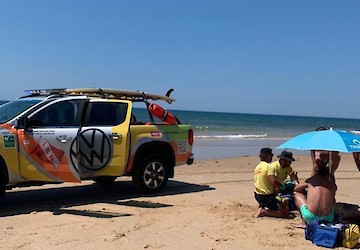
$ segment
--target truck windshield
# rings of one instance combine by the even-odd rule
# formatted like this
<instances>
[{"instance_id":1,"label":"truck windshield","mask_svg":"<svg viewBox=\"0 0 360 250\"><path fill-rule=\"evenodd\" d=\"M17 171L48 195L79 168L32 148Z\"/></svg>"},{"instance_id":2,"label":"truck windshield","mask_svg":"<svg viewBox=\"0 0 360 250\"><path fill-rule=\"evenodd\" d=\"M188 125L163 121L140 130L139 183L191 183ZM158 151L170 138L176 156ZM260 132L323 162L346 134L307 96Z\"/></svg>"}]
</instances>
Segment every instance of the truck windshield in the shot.
<instances>
[{"instance_id":1,"label":"truck windshield","mask_svg":"<svg viewBox=\"0 0 360 250\"><path fill-rule=\"evenodd\" d=\"M26 110L30 107L40 102L42 100L38 99L19 99L17 100L11 101L4 104L0 106L0 124L7 122Z\"/></svg>"}]
</instances>

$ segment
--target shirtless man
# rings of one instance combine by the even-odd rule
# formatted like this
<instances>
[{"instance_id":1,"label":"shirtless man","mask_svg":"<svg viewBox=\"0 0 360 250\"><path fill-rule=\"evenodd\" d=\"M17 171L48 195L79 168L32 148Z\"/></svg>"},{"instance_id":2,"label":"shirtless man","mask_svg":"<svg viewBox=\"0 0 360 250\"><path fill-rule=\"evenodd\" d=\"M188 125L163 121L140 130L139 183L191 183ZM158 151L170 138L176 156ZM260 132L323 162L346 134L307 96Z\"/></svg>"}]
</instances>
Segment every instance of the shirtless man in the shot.
<instances>
[{"instance_id":1,"label":"shirtless man","mask_svg":"<svg viewBox=\"0 0 360 250\"><path fill-rule=\"evenodd\" d=\"M302 182L295 186L295 201L296 205L300 212L302 217L302 223L296 226L301 228L305 228L306 224L311 221L316 219L325 220L330 222L334 222L334 210L333 206L335 202L335 193L337 188L334 182L329 180L329 168L323 165L317 169L317 174L309 178L304 182Z\"/></svg>"}]
</instances>

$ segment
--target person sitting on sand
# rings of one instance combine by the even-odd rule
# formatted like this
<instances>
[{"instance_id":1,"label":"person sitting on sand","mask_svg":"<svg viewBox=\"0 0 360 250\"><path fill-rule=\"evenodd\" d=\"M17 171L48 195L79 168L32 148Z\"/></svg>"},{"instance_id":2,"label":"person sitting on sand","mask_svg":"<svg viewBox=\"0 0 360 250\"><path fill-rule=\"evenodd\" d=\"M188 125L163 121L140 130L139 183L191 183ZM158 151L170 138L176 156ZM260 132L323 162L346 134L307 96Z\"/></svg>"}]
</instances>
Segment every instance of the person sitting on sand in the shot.
<instances>
[{"instance_id":1,"label":"person sitting on sand","mask_svg":"<svg viewBox=\"0 0 360 250\"><path fill-rule=\"evenodd\" d=\"M295 160L292 155L292 153L287 151L282 151L281 154L277 156L280 160L275 161L269 165L269 170L270 178L274 178L275 179L271 181L273 182L277 182L277 185L280 186L280 191L285 189L286 188L285 181L289 175L291 181L295 184L299 184L299 178L298 180L297 172L294 172L291 166L292 161L296 161Z\"/></svg>"},{"instance_id":2,"label":"person sitting on sand","mask_svg":"<svg viewBox=\"0 0 360 250\"><path fill-rule=\"evenodd\" d=\"M275 187L279 187L279 184L273 181L273 175L270 175L269 168L268 168L273 156L272 149L268 148L262 148L260 151L260 163L256 167L254 171L254 181L255 191L254 193L256 201L259 203L259 208L255 216L256 218L264 216L275 217L280 217L284 218L288 216L288 212L286 209L279 205L274 192L274 185L278 185Z\"/></svg>"},{"instance_id":3,"label":"person sitting on sand","mask_svg":"<svg viewBox=\"0 0 360 250\"><path fill-rule=\"evenodd\" d=\"M334 213L335 195L337 188L334 182L329 179L329 168L324 164L318 167L317 174L309 178L305 182L301 182L295 186L294 190L295 192L295 203L297 207L301 214L302 220L301 224L297 225L297 227L304 228L308 222L312 221L316 219L323 220L330 222L334 222Z\"/></svg>"}]
</instances>

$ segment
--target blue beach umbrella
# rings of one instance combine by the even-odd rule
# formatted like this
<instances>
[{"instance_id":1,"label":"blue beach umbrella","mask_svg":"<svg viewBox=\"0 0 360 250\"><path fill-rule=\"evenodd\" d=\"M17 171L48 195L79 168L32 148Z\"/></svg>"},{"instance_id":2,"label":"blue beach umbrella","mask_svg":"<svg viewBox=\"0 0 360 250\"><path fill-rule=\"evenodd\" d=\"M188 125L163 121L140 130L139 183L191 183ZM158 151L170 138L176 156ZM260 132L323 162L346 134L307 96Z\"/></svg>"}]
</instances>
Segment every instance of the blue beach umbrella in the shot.
<instances>
[{"instance_id":1,"label":"blue beach umbrella","mask_svg":"<svg viewBox=\"0 0 360 250\"><path fill-rule=\"evenodd\" d=\"M331 130L314 131L301 134L290 139L276 148L283 149L313 150L339 151L340 152L360 152L360 137L352 133L344 131L335 130L329 129Z\"/></svg>"}]
</instances>

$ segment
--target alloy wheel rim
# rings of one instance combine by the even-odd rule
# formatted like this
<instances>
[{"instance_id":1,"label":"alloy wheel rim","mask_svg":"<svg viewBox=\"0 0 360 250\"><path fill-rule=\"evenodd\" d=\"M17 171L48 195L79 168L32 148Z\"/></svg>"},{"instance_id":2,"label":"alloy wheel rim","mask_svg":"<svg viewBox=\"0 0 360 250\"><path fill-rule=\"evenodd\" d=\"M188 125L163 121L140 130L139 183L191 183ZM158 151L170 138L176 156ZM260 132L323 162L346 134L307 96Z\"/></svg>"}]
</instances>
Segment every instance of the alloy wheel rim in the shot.
<instances>
[{"instance_id":1,"label":"alloy wheel rim","mask_svg":"<svg viewBox=\"0 0 360 250\"><path fill-rule=\"evenodd\" d=\"M165 176L165 170L162 164L158 162L150 162L146 167L143 175L143 179L147 187L154 189L158 188L163 183Z\"/></svg>"}]
</instances>

